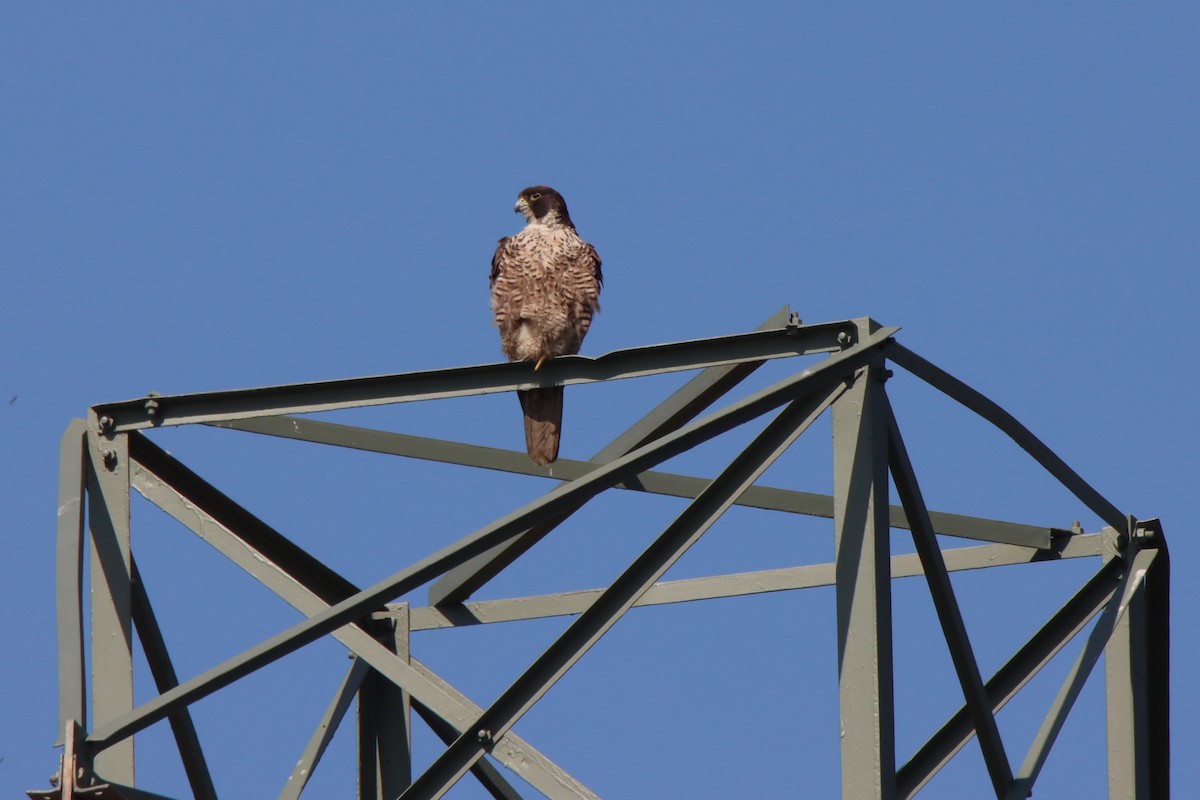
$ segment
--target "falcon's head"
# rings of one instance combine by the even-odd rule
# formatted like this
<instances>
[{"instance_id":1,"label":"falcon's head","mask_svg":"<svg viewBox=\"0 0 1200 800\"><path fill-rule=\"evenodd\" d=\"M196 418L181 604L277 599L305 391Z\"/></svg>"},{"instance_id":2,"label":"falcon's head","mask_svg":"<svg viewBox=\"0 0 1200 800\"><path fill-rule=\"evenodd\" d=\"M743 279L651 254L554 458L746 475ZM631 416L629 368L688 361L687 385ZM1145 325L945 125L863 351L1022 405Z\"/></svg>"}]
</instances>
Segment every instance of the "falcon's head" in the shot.
<instances>
[{"instance_id":1,"label":"falcon's head","mask_svg":"<svg viewBox=\"0 0 1200 800\"><path fill-rule=\"evenodd\" d=\"M530 223L536 222L546 224L562 224L573 228L574 226L569 216L565 200L556 190L547 186L532 186L521 191L515 204L514 211L523 215L526 221Z\"/></svg>"}]
</instances>

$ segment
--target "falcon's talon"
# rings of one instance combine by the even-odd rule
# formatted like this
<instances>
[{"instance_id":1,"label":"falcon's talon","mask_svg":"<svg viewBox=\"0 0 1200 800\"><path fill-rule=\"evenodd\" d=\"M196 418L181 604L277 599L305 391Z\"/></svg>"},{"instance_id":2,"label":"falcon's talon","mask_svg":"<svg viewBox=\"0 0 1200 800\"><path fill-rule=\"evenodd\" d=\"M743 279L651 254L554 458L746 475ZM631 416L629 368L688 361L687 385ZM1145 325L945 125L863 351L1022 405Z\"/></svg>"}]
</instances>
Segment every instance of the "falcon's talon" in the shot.
<instances>
[{"instance_id":1,"label":"falcon's talon","mask_svg":"<svg viewBox=\"0 0 1200 800\"><path fill-rule=\"evenodd\" d=\"M543 357L539 358L534 367L535 372L541 371L540 370L547 359L544 355Z\"/></svg>"}]
</instances>

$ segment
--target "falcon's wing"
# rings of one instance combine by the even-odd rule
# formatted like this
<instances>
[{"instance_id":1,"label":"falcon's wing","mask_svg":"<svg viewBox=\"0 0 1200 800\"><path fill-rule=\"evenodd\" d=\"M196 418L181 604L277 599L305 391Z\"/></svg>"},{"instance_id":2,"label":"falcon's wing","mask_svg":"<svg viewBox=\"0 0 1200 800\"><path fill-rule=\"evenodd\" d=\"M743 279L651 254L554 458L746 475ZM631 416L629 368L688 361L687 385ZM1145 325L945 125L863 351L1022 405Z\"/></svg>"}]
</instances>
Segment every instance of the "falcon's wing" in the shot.
<instances>
[{"instance_id":1,"label":"falcon's wing","mask_svg":"<svg viewBox=\"0 0 1200 800\"><path fill-rule=\"evenodd\" d=\"M511 237L504 237L498 240L498 245L493 256L489 278L489 284L494 284L501 271L503 262L506 256L506 250L512 239Z\"/></svg>"},{"instance_id":2,"label":"falcon's wing","mask_svg":"<svg viewBox=\"0 0 1200 800\"><path fill-rule=\"evenodd\" d=\"M570 339L565 344L565 353L576 354L589 329L594 313L600 310L599 295L603 280L600 258L593 245L581 241L581 246L568 257L562 285L561 302L565 304L564 310L572 328Z\"/></svg>"},{"instance_id":3,"label":"falcon's wing","mask_svg":"<svg viewBox=\"0 0 1200 800\"><path fill-rule=\"evenodd\" d=\"M590 243L585 243L585 248L584 259L592 262L592 271L598 288L603 286L603 278L601 266L601 260L595 248Z\"/></svg>"}]
</instances>

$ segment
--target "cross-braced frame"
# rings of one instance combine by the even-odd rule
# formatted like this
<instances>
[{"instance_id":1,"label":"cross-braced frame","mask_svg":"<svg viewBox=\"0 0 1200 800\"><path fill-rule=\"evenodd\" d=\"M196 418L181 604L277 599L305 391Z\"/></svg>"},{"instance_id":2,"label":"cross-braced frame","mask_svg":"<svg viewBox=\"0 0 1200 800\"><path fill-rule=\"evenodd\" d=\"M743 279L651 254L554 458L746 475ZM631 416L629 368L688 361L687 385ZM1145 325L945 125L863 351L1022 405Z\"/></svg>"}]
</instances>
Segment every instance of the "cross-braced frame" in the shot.
<instances>
[{"instance_id":1,"label":"cross-braced frame","mask_svg":"<svg viewBox=\"0 0 1200 800\"><path fill-rule=\"evenodd\" d=\"M515 733L514 725L626 612L644 606L822 586L835 586L843 798L911 798L973 737L978 737L992 791L1001 800L1027 797L1088 675L1105 655L1110 798L1168 797L1167 631L1169 566L1161 526L1123 514L998 405L894 341L895 331L865 319L803 326L783 311L751 333L619 351L594 359L564 356L535 372L530 364L501 364L289 386L142 399L96 406L68 428L61 445L57 560L59 723L64 748L58 788L30 797L157 798L134 784L133 735L165 719L170 726L194 797L217 797L188 706L325 636L337 640L353 654L349 668L291 774L281 777L281 798L298 798L351 704L358 699L359 798L438 798L469 772L493 798L519 798L497 763L549 798L595 798L595 794ZM548 493L366 588L355 585L225 495L143 434L146 429L199 423L309 442L551 478L560 482ZM699 373L588 461L559 460L551 470L533 465L520 453L313 420L298 414L688 371ZM1002 430L1107 526L1101 531L1059 530L928 510L885 388L890 365L906 370ZM166 512L303 614L304 620L198 675L179 680L130 546L130 490ZM688 499L681 513L606 588L507 600L471 601L472 595L597 495L613 488ZM983 678L948 575L951 571L1091 556L1101 567L995 674ZM891 581L923 574L964 696L963 707L902 763L897 762L893 695ZM664 582L665 572L734 504L833 519L834 562ZM486 709L415 659L409 636L418 631L553 616L576 618ZM1055 654L1086 629L1085 643L1021 760L997 728L996 714ZM833 419L833 493L829 496L758 485L759 477L825 412ZM660 463L760 418L768 420L755 437L712 478L663 473ZM765 361L821 354L828 356L769 386L709 411L731 389ZM444 750L426 768L414 771L410 751L412 711L444 742ZM158 693L135 706L132 673L135 632ZM891 555L890 530L910 530L916 553ZM429 584L428 608L393 601ZM938 534L983 542L942 550ZM90 580L90 619L84 622L84 576ZM889 476L900 503L890 504Z\"/></svg>"}]
</instances>

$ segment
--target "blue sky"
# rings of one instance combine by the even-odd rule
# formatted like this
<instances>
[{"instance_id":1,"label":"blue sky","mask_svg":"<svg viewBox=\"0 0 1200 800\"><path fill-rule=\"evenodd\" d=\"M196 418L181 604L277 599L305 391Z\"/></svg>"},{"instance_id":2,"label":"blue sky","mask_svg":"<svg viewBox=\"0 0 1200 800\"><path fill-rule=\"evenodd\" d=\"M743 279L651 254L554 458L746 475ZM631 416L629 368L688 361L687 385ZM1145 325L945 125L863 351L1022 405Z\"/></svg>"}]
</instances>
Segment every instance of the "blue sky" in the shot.
<instances>
[{"instance_id":1,"label":"blue sky","mask_svg":"<svg viewBox=\"0 0 1200 800\"><path fill-rule=\"evenodd\" d=\"M7 277L0 326L0 485L4 485L4 679L0 685L0 794L43 787L55 764L53 549L58 436L93 403L136 397L479 364L501 357L487 307L487 270L495 239L519 229L511 204L524 185L548 183L565 194L580 232L604 257L603 306L583 353L750 330L786 303L808 323L865 316L903 327L898 340L990 396L1023 421L1124 512L1162 519L1173 551L1174 787L1180 797L1200 792L1200 774L1187 754L1200 694L1184 677L1199 654L1194 625L1196 544L1187 527L1196 488L1196 226L1200 181L1200 12L1190 3L990 6L938 3L820 8L787 4L463 4L451 10L402 4L10 4L0 11L0 234ZM784 796L806 781L815 796L833 796L837 782L833 594L817 591L643 611L623 621L516 729L602 796ZM280 530L362 585L384 576L546 491L535 478L484 475L208 430L164 431L155 440ZM1044 525L1100 524L1010 443L903 374L887 385L932 508ZM140 499L133 506L134 547L181 675L193 675L297 621L296 615ZM276 795L347 664L340 646L325 641L193 709L222 798ZM680 508L661 498L612 498L489 589L487 597L592 587L614 576ZM1000 569L954 579L985 674L996 667L1089 575L1090 563ZM898 750L905 758L962 701L923 586L897 583ZM497 695L564 625L549 621L418 636L415 653L479 703ZM733 513L670 573L670 578L819 561L830 556L829 524ZM336 417L357 424L512 448L521 446L517 401L496 396ZM585 459L681 381L665 378L568 391L563 456ZM1099 796L1104 788L1102 682L1094 675L1039 781L1038 796ZM1019 762L1068 664L1060 660L999 718L1012 760ZM768 477L779 486L828 491L828 428L811 432ZM139 785L183 796L185 784L161 725L139 737ZM988 785L974 744L921 796L959 798ZM353 736L339 736L312 785L315 797L349 796ZM680 459L680 469L718 470L732 444ZM417 758L433 758L429 736L420 733ZM151 696L140 664L138 700Z\"/></svg>"}]
</instances>

